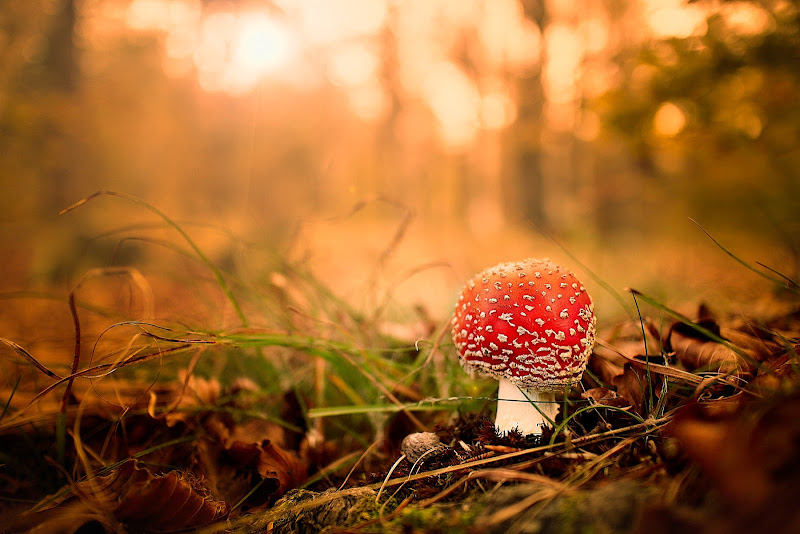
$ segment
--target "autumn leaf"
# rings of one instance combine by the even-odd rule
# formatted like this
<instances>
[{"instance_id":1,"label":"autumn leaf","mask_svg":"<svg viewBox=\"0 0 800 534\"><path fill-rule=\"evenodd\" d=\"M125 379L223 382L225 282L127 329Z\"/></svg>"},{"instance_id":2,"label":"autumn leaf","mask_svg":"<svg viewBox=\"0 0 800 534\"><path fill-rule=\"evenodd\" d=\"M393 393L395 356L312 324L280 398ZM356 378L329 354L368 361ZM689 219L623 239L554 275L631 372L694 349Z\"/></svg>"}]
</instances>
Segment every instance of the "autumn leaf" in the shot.
<instances>
[{"instance_id":1,"label":"autumn leaf","mask_svg":"<svg viewBox=\"0 0 800 534\"><path fill-rule=\"evenodd\" d=\"M628 400L636 413L644 417L648 415L648 406L655 402L660 394L661 386L663 379L661 375L654 372L648 372L647 367L635 366L629 362L624 365L623 373L613 378L612 383L616 389L618 395Z\"/></svg>"},{"instance_id":2,"label":"autumn leaf","mask_svg":"<svg viewBox=\"0 0 800 534\"><path fill-rule=\"evenodd\" d=\"M115 506L114 514L122 522L140 529L152 532L172 532L206 525L225 516L229 510L226 503L212 499L208 491L200 482L184 472L172 471L163 475L155 475L148 470L138 466L136 461L128 461L106 478L101 487L104 498Z\"/></svg>"},{"instance_id":3,"label":"autumn leaf","mask_svg":"<svg viewBox=\"0 0 800 534\"><path fill-rule=\"evenodd\" d=\"M762 340L741 331L719 327L714 323L705 325L720 338L729 342L724 344L712 339L681 323L677 323L670 330L667 340L668 347L674 352L678 362L691 371L703 371L730 374L745 380L751 379L756 372L758 363L769 357L773 349Z\"/></svg>"},{"instance_id":4,"label":"autumn leaf","mask_svg":"<svg viewBox=\"0 0 800 534\"><path fill-rule=\"evenodd\" d=\"M73 496L60 501L55 499L52 507L16 518L12 526L15 530L38 524L38 532L76 532L92 523L99 523L113 530L127 530L148 533L169 533L202 527L225 517L229 511L226 503L212 499L206 487L186 472L174 471L163 474L155 474L146 468L140 467L136 460L129 460L105 475L88 478L73 485Z\"/></svg>"},{"instance_id":5,"label":"autumn leaf","mask_svg":"<svg viewBox=\"0 0 800 534\"><path fill-rule=\"evenodd\" d=\"M302 484L307 478L307 464L299 455L283 446L285 438L283 429L275 424L259 420L252 420L234 425L220 418L211 417L205 424L209 437L199 441L196 448L196 472L206 478L214 494L230 503L238 502L257 486L259 490L251 494L246 501L250 509L264 506L275 501L289 490Z\"/></svg>"}]
</instances>

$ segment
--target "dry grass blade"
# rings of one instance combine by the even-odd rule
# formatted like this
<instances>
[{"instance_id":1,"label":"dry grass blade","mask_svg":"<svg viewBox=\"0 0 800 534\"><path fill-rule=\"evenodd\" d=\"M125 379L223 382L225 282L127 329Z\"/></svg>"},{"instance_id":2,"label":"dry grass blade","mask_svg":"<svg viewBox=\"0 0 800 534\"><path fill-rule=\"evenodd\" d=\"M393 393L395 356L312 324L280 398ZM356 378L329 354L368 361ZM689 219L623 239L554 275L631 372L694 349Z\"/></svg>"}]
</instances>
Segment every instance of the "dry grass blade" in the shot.
<instances>
[{"instance_id":1,"label":"dry grass blade","mask_svg":"<svg viewBox=\"0 0 800 534\"><path fill-rule=\"evenodd\" d=\"M613 456L623 451L640 439L642 439L642 435L636 435L624 439L605 452L594 458L585 464L581 465L575 473L569 480L570 485L579 486L590 480L602 469L608 465L608 460Z\"/></svg>"},{"instance_id":2,"label":"dry grass blade","mask_svg":"<svg viewBox=\"0 0 800 534\"><path fill-rule=\"evenodd\" d=\"M559 489L549 488L544 488L535 492L518 502L494 513L479 524L486 526L494 526L502 523L520 514L529 508L541 502L552 500L552 499L568 490L565 486Z\"/></svg>"},{"instance_id":3,"label":"dry grass blade","mask_svg":"<svg viewBox=\"0 0 800 534\"><path fill-rule=\"evenodd\" d=\"M627 434L637 433L637 438L643 435L658 431L672 420L672 415L667 415L658 419L652 419L631 426L619 428L596 434L587 435L572 439L567 443L562 442L531 448L519 450L486 458L468 461L460 464L418 473L414 475L395 478L381 483L372 484L363 487L376 490L382 487L387 487L431 477L467 470L494 463L502 462L529 455L554 451L567 452L573 452L581 447L604 440ZM531 460L523 461L508 468L523 470L541 461L545 456Z\"/></svg>"},{"instance_id":4,"label":"dry grass blade","mask_svg":"<svg viewBox=\"0 0 800 534\"><path fill-rule=\"evenodd\" d=\"M40 412L32 416L24 416L25 412L36 405L39 401L55 389L70 379L81 378L101 378L112 372L117 368L142 363L154 359L176 354L191 348L191 344L184 344L175 347L165 348L158 348L153 352L137 352L123 361L98 365L78 371L66 377L58 377L57 381L38 392L25 406L20 409L4 423L0 425L0 434L10 429L24 425L39 422L47 422L56 413Z\"/></svg>"},{"instance_id":5,"label":"dry grass blade","mask_svg":"<svg viewBox=\"0 0 800 534\"><path fill-rule=\"evenodd\" d=\"M702 377L683 370L663 365L645 361L632 357L617 349L611 345L599 339L598 344L613 351L632 365L643 370L648 369L652 372L663 376L680 380L693 385L698 385L703 381ZM594 357L605 359L603 355L595 354Z\"/></svg>"},{"instance_id":6,"label":"dry grass blade","mask_svg":"<svg viewBox=\"0 0 800 534\"><path fill-rule=\"evenodd\" d=\"M0 336L0 343L4 344L10 348L16 353L44 374L50 377L59 380L63 377L52 371L42 364L24 348L15 342Z\"/></svg>"}]
</instances>

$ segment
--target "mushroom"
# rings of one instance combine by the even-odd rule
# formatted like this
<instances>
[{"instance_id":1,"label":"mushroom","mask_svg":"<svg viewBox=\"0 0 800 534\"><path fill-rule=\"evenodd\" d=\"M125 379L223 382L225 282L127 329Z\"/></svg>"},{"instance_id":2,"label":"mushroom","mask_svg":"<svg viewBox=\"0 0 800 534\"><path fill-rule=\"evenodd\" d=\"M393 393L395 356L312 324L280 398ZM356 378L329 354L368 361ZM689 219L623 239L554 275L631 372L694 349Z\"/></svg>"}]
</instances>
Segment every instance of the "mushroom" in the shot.
<instances>
[{"instance_id":1,"label":"mushroom","mask_svg":"<svg viewBox=\"0 0 800 534\"><path fill-rule=\"evenodd\" d=\"M516 262L502 263L480 272L465 285L460 295L452 322L452 334L462 367L472 374L490 376L499 380L498 401L495 425L500 434L515 429L522 434L541 434L544 427L554 420L559 408L554 393L579 382L594 345L596 324L592 300L584 287L571 272L547 259L529 259Z\"/></svg>"}]
</instances>

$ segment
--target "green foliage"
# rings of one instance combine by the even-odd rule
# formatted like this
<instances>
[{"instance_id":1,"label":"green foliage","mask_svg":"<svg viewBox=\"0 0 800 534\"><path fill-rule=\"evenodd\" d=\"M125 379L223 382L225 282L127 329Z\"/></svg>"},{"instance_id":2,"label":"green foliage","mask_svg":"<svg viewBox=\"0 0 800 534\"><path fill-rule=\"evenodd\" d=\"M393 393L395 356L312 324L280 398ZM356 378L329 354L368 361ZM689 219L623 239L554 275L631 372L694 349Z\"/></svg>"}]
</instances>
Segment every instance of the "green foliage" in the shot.
<instances>
[{"instance_id":1,"label":"green foliage","mask_svg":"<svg viewBox=\"0 0 800 534\"><path fill-rule=\"evenodd\" d=\"M795 3L766 1L752 3L765 11L765 24L757 31L739 31L717 12L707 18L705 33L684 38L649 40L640 46L627 49L618 57L622 80L618 87L607 93L599 104L608 128L624 137L637 155L641 170L647 175L658 178L672 207L685 202L688 212L705 220L730 214L730 210L743 207L748 211L740 215L773 230L776 225L789 232L797 222L797 199L800 192L800 7ZM676 106L686 123L666 133L658 129L658 114L663 105Z\"/></svg>"}]
</instances>

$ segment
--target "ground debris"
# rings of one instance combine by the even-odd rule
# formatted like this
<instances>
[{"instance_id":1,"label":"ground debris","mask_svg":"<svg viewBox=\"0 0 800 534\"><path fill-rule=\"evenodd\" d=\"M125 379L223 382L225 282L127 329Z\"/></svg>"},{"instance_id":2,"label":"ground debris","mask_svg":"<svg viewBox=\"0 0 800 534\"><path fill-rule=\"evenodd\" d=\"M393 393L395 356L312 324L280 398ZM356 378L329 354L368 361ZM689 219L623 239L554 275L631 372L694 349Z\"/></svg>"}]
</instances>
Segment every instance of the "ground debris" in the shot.
<instances>
[{"instance_id":1,"label":"ground debris","mask_svg":"<svg viewBox=\"0 0 800 534\"><path fill-rule=\"evenodd\" d=\"M320 493L302 489L292 490L277 502L270 515L277 514L268 529L272 534L297 534L311 532L319 532L330 526L346 527L373 517L379 508L376 502L376 492L368 488L355 488L339 491L333 488Z\"/></svg>"},{"instance_id":2,"label":"ground debris","mask_svg":"<svg viewBox=\"0 0 800 534\"><path fill-rule=\"evenodd\" d=\"M632 481L623 480L602 484L591 490L558 490L535 483L529 483L503 487L486 495L479 503L483 508L476 526L479 531L491 534L576 534L586 532L616 534L634 532L642 506L654 497L655 489Z\"/></svg>"}]
</instances>

